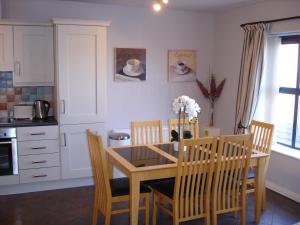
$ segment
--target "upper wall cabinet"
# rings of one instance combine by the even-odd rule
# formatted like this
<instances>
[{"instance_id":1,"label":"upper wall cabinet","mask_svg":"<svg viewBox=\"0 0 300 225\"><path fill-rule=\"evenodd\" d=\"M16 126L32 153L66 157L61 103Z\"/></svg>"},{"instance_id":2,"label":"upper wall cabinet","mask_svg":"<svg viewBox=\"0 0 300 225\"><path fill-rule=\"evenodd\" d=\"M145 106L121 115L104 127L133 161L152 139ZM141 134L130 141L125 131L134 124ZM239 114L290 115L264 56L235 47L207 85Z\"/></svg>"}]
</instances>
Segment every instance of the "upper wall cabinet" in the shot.
<instances>
[{"instance_id":1,"label":"upper wall cabinet","mask_svg":"<svg viewBox=\"0 0 300 225\"><path fill-rule=\"evenodd\" d=\"M14 71L13 82L14 86L54 86L54 66L53 43L53 26L13 26L14 38Z\"/></svg>"},{"instance_id":2,"label":"upper wall cabinet","mask_svg":"<svg viewBox=\"0 0 300 225\"><path fill-rule=\"evenodd\" d=\"M0 25L0 71L12 71L13 69L13 30L12 26L6 25Z\"/></svg>"},{"instance_id":3,"label":"upper wall cabinet","mask_svg":"<svg viewBox=\"0 0 300 225\"><path fill-rule=\"evenodd\" d=\"M106 91L106 27L96 26L62 25L59 25L56 27L56 31L57 59L56 57L57 66L58 94L60 102L60 125L71 124L89 123L104 122Z\"/></svg>"}]
</instances>

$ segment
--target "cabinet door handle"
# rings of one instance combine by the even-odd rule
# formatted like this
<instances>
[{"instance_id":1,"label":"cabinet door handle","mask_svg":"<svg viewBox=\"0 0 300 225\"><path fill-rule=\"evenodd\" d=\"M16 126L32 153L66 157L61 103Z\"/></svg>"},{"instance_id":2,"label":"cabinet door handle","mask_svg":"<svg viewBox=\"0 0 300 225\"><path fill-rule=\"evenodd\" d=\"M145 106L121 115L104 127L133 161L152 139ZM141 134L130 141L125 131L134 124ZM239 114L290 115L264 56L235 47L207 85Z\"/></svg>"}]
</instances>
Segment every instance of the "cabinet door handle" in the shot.
<instances>
[{"instance_id":1,"label":"cabinet door handle","mask_svg":"<svg viewBox=\"0 0 300 225\"><path fill-rule=\"evenodd\" d=\"M64 114L65 114L65 100L61 100L61 113Z\"/></svg>"},{"instance_id":2,"label":"cabinet door handle","mask_svg":"<svg viewBox=\"0 0 300 225\"><path fill-rule=\"evenodd\" d=\"M43 160L39 161L32 161L32 164L36 164L47 163L47 160Z\"/></svg>"},{"instance_id":3,"label":"cabinet door handle","mask_svg":"<svg viewBox=\"0 0 300 225\"><path fill-rule=\"evenodd\" d=\"M29 134L33 136L40 135L45 135L47 133L43 132L38 132L40 133L31 133Z\"/></svg>"},{"instance_id":4,"label":"cabinet door handle","mask_svg":"<svg viewBox=\"0 0 300 225\"><path fill-rule=\"evenodd\" d=\"M44 146L42 147L31 147L32 150L37 150L46 149L46 147Z\"/></svg>"},{"instance_id":5,"label":"cabinet door handle","mask_svg":"<svg viewBox=\"0 0 300 225\"><path fill-rule=\"evenodd\" d=\"M21 74L20 66L20 62L18 61L17 60L14 64L14 74L18 76L22 75Z\"/></svg>"},{"instance_id":6,"label":"cabinet door handle","mask_svg":"<svg viewBox=\"0 0 300 225\"><path fill-rule=\"evenodd\" d=\"M47 174L43 174L39 175L33 175L32 178L36 178L47 177Z\"/></svg>"}]
</instances>

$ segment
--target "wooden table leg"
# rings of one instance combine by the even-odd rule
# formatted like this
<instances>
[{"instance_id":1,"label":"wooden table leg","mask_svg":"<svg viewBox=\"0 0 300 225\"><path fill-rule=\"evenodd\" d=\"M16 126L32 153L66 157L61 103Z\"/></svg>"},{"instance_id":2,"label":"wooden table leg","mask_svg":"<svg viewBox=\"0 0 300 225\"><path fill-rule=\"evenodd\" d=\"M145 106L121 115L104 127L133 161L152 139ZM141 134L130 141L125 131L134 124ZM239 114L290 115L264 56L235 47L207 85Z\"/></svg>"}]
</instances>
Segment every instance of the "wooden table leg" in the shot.
<instances>
[{"instance_id":1,"label":"wooden table leg","mask_svg":"<svg viewBox=\"0 0 300 225\"><path fill-rule=\"evenodd\" d=\"M135 177L134 173L130 178L130 224L133 225L138 225L139 203L140 195L140 181L136 175Z\"/></svg>"},{"instance_id":2,"label":"wooden table leg","mask_svg":"<svg viewBox=\"0 0 300 225\"><path fill-rule=\"evenodd\" d=\"M264 180L264 158L258 158L257 165L257 166L255 169L255 221L257 224L260 220L262 203L263 190Z\"/></svg>"}]
</instances>

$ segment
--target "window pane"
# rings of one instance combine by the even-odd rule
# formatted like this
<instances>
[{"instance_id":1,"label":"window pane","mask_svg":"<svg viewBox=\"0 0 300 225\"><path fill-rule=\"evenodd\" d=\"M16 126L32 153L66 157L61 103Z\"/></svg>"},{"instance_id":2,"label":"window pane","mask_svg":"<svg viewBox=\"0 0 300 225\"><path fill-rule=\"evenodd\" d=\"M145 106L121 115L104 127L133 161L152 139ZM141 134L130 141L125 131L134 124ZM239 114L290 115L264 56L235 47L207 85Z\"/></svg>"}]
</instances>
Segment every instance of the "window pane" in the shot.
<instances>
[{"instance_id":1,"label":"window pane","mask_svg":"<svg viewBox=\"0 0 300 225\"><path fill-rule=\"evenodd\" d=\"M296 88L297 75L298 55L298 44L284 44L280 46L279 59L279 69L278 67L279 74L279 86L282 87L287 87Z\"/></svg>"},{"instance_id":2,"label":"window pane","mask_svg":"<svg viewBox=\"0 0 300 225\"><path fill-rule=\"evenodd\" d=\"M284 94L279 94L278 99L278 109L276 113L276 118L277 136L276 138L277 142L291 146L292 144L292 133L293 125L294 111L295 97L294 95Z\"/></svg>"}]
</instances>

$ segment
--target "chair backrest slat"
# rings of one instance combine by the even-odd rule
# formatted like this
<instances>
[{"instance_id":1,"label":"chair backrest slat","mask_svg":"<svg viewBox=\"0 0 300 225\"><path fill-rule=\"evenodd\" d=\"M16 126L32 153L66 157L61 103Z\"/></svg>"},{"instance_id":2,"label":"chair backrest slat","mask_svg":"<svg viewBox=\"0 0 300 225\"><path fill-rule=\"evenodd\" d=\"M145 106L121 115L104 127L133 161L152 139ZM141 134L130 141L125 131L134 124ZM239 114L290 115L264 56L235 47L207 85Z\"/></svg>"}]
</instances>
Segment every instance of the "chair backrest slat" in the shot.
<instances>
[{"instance_id":1,"label":"chair backrest slat","mask_svg":"<svg viewBox=\"0 0 300 225\"><path fill-rule=\"evenodd\" d=\"M160 120L156 120L154 121L147 121L135 122L131 122L131 128L132 144L135 145L152 144L161 143L163 142L162 129L162 121Z\"/></svg>"},{"instance_id":2,"label":"chair backrest slat","mask_svg":"<svg viewBox=\"0 0 300 225\"><path fill-rule=\"evenodd\" d=\"M216 168L214 169L213 188L212 187L214 205L216 206L217 211L238 210L240 207L241 196L246 194L246 184L249 168L252 149L252 135L240 135L222 136L220 137L217 151L217 155Z\"/></svg>"},{"instance_id":3,"label":"chair backrest slat","mask_svg":"<svg viewBox=\"0 0 300 225\"><path fill-rule=\"evenodd\" d=\"M204 217L209 209L208 205L210 197L210 192L208 191L211 187L212 178L214 161L216 149L216 139L211 137L208 138L181 140L178 158L178 162L177 173L174 190L175 206L175 210L176 210L180 220L188 218L197 218Z\"/></svg>"},{"instance_id":4,"label":"chair backrest slat","mask_svg":"<svg viewBox=\"0 0 300 225\"><path fill-rule=\"evenodd\" d=\"M262 152L269 154L270 154L272 142L274 131L274 125L272 124L267 123L254 120L252 120L250 124L250 133L253 134L253 149Z\"/></svg>"},{"instance_id":5,"label":"chair backrest slat","mask_svg":"<svg viewBox=\"0 0 300 225\"><path fill-rule=\"evenodd\" d=\"M108 172L107 157L105 153L105 151L103 147L101 136L97 135L93 133L89 130L87 130L87 136L88 140L90 157L94 179L95 189L95 200L98 201L98 205L101 212L105 214L107 209L107 204L111 199L111 190L109 182Z\"/></svg>"},{"instance_id":6,"label":"chair backrest slat","mask_svg":"<svg viewBox=\"0 0 300 225\"><path fill-rule=\"evenodd\" d=\"M182 137L183 131L182 133L183 127L184 124L185 130L191 131L192 137L194 139L200 138L199 137L199 126L198 121L195 117L192 121L187 120L189 119L187 117L185 120L181 120L181 127L180 125L181 133L181 138L184 138ZM171 131L174 130L178 132L179 126L179 119L177 118L171 118L173 119L169 119L168 123L169 127L169 139L171 142Z\"/></svg>"}]
</instances>

